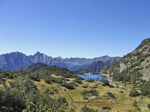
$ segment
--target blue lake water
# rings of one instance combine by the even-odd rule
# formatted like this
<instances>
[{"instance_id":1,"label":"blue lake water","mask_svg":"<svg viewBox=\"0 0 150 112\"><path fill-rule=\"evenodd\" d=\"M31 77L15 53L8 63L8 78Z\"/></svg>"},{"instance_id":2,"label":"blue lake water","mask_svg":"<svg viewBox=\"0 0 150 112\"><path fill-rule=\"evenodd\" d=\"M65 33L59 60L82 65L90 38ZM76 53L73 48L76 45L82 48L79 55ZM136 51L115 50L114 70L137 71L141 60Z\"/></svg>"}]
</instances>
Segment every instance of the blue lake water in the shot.
<instances>
[{"instance_id":1,"label":"blue lake water","mask_svg":"<svg viewBox=\"0 0 150 112\"><path fill-rule=\"evenodd\" d=\"M103 79L103 77L99 74L91 74L87 75L77 75L80 77L84 79L85 80L93 80L102 81Z\"/></svg>"}]
</instances>

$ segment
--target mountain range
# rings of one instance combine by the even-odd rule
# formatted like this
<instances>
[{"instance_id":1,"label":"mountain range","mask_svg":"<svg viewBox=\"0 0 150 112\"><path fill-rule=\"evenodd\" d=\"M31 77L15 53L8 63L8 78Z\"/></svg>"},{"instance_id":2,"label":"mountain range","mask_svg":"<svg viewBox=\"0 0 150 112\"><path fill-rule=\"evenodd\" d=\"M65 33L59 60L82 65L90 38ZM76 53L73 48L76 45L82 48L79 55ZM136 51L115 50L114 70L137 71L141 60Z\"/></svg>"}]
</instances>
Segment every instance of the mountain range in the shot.
<instances>
[{"instance_id":1,"label":"mountain range","mask_svg":"<svg viewBox=\"0 0 150 112\"><path fill-rule=\"evenodd\" d=\"M55 65L61 67L66 68L70 70L79 70L84 68L99 61L104 62L104 63L110 61L110 62L115 59L120 59L120 57L110 57L106 55L106 56L91 59L83 58L64 58L58 57L54 58L52 57L39 52L35 53L34 55L30 55L28 56L20 52L11 52L13 53L9 53L0 55L0 68L4 70L8 70L8 67L11 70L19 70L22 65L25 70L29 65L36 63L43 63L49 66ZM107 65L106 63L105 65Z\"/></svg>"}]
</instances>

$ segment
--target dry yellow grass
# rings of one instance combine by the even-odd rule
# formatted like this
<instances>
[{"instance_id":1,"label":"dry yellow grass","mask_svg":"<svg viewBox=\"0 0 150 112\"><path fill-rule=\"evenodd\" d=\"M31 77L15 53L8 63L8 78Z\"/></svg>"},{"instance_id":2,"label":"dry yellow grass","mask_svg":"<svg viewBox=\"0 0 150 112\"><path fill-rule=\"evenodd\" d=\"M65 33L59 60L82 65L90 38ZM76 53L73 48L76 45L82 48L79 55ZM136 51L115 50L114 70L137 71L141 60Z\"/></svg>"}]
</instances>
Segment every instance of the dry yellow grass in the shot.
<instances>
[{"instance_id":1,"label":"dry yellow grass","mask_svg":"<svg viewBox=\"0 0 150 112\"><path fill-rule=\"evenodd\" d=\"M111 88L107 86L102 86L102 82L95 82L89 83L85 81L84 80L82 84L78 84L78 88L77 86L74 90L69 90L65 91L65 88L61 86L58 84L52 83L54 84L48 84L43 81L45 80L43 80L39 82L35 82L35 83L40 91L43 92L47 89L53 86L54 87L58 88L59 90L58 94L52 96L57 98L57 97L61 96L66 98L70 105L70 106L74 105L78 108L76 108L76 112L80 112L80 110L84 105L88 105L90 107L101 110L103 106L111 107L112 108L110 111L110 112L114 111L125 112L129 112L129 111L133 112L137 112L137 110L134 106L133 108L133 102L138 99L140 99L140 97L137 97L133 98L129 97L129 93L131 89L132 86L128 85L127 86L123 86L123 88L119 88L115 87L116 88ZM97 86L96 90L99 92L100 99L96 99L90 100L88 102L84 100L81 94L85 89L87 90L91 90L90 89L95 86ZM141 112L149 112L149 110L147 108L147 104L149 104L150 102L150 98L147 97L143 97L138 103L138 107L141 108ZM114 94L117 99L108 98L103 96L108 92L110 92ZM122 86L122 83L118 82L114 82L113 84L118 84L116 85ZM83 88L84 85L88 85L89 87L90 88ZM108 101L113 100L117 101L115 103L111 102ZM70 81L73 81L74 79L69 78ZM104 111L103 109L103 112L109 112L108 110Z\"/></svg>"},{"instance_id":2,"label":"dry yellow grass","mask_svg":"<svg viewBox=\"0 0 150 112\"><path fill-rule=\"evenodd\" d=\"M7 79L6 81L6 85L9 87L10 86L10 82L14 81L10 79Z\"/></svg>"}]
</instances>

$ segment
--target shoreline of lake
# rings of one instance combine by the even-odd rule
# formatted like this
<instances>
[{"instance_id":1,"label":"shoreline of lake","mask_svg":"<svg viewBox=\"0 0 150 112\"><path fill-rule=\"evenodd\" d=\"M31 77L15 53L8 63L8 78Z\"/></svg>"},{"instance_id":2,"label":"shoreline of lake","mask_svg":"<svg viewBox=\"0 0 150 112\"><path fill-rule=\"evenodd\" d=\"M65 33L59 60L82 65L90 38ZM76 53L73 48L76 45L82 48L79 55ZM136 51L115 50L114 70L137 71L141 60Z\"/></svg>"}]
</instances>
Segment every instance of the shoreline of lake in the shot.
<instances>
[{"instance_id":1,"label":"shoreline of lake","mask_svg":"<svg viewBox=\"0 0 150 112\"><path fill-rule=\"evenodd\" d=\"M85 74L87 75L83 74L79 74L77 75L85 80L94 80L101 81L105 78L100 74Z\"/></svg>"},{"instance_id":2,"label":"shoreline of lake","mask_svg":"<svg viewBox=\"0 0 150 112\"><path fill-rule=\"evenodd\" d=\"M107 80L110 82L112 82L112 79L109 74L99 74L102 76Z\"/></svg>"}]
</instances>

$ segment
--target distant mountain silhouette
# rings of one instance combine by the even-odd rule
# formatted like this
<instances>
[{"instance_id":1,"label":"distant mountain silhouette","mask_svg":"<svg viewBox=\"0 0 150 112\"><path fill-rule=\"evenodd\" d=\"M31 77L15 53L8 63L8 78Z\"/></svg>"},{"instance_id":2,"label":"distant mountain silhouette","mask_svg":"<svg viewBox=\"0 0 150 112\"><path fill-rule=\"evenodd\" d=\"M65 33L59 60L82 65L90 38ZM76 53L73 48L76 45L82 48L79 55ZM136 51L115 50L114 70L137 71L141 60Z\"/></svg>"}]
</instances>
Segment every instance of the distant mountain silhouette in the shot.
<instances>
[{"instance_id":1,"label":"distant mountain silhouette","mask_svg":"<svg viewBox=\"0 0 150 112\"><path fill-rule=\"evenodd\" d=\"M0 55L0 68L4 70L8 70L8 68L11 70L19 70L19 69L22 65L25 70L29 65L36 63L43 63L49 66L55 65L58 66L69 69L70 70L79 70L86 67L95 62L100 61L106 62L115 58L116 57L112 57L106 56L90 59L82 58L62 58L60 57L54 58L50 56L48 56L42 53L38 52L33 55L28 56L20 52L11 52L13 53L9 53Z\"/></svg>"},{"instance_id":2,"label":"distant mountain silhouette","mask_svg":"<svg viewBox=\"0 0 150 112\"><path fill-rule=\"evenodd\" d=\"M119 61L120 61L121 58L119 57L115 57L110 59L110 57L106 57L104 58L103 56L103 61L97 61L89 65L81 70L80 71L84 73L84 71L87 72L96 73L100 73L100 71L103 67L114 64L115 63ZM106 59L107 59L107 60L106 61Z\"/></svg>"}]
</instances>

